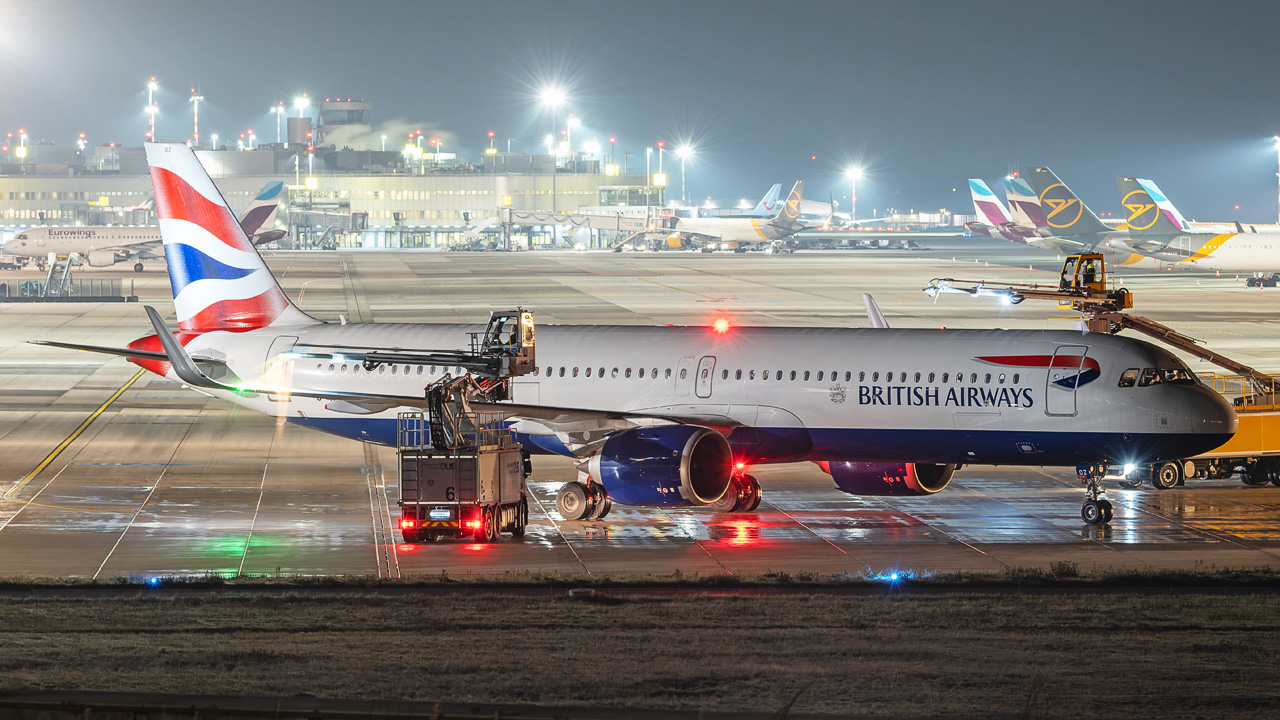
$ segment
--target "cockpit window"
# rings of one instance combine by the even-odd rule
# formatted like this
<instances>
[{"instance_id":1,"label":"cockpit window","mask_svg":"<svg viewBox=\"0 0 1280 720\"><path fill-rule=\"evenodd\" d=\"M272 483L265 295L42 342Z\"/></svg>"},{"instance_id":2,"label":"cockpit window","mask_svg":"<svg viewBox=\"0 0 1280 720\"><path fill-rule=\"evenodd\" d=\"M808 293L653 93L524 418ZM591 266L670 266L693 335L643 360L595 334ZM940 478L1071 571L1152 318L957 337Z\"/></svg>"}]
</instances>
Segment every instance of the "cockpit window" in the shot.
<instances>
[{"instance_id":1,"label":"cockpit window","mask_svg":"<svg viewBox=\"0 0 1280 720\"><path fill-rule=\"evenodd\" d=\"M1117 387L1134 387L1140 374L1140 370L1136 368L1126 369L1122 374Z\"/></svg>"},{"instance_id":2,"label":"cockpit window","mask_svg":"<svg viewBox=\"0 0 1280 720\"><path fill-rule=\"evenodd\" d=\"M1144 387L1160 384L1194 385L1199 382L1189 369L1181 368L1145 368L1142 372L1137 386Z\"/></svg>"}]
</instances>

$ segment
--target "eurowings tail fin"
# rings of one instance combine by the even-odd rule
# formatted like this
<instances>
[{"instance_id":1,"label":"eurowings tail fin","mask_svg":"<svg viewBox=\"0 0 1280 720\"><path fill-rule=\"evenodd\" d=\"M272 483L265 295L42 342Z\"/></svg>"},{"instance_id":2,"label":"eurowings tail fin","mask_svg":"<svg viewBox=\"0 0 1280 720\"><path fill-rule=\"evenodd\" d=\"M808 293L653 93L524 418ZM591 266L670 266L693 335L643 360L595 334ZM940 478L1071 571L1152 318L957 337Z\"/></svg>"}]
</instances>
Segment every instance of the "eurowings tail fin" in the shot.
<instances>
[{"instance_id":1,"label":"eurowings tail fin","mask_svg":"<svg viewBox=\"0 0 1280 720\"><path fill-rule=\"evenodd\" d=\"M162 238L180 331L196 333L219 330L239 332L270 326L292 326L316 323L289 301L230 210L226 202L190 147L183 143L146 143L145 148L150 170Z\"/></svg>"},{"instance_id":2,"label":"eurowings tail fin","mask_svg":"<svg viewBox=\"0 0 1280 720\"><path fill-rule=\"evenodd\" d=\"M1000 226L1012 222L1008 212L987 184L982 179L969 179L969 185L976 213L979 217L984 218L989 225Z\"/></svg>"},{"instance_id":3,"label":"eurowings tail fin","mask_svg":"<svg viewBox=\"0 0 1280 720\"><path fill-rule=\"evenodd\" d=\"M274 223L280 198L283 194L284 186L283 181L273 181L267 183L241 214L239 218L239 223L247 236L252 239L262 230L271 231L274 227Z\"/></svg>"},{"instance_id":4,"label":"eurowings tail fin","mask_svg":"<svg viewBox=\"0 0 1280 720\"><path fill-rule=\"evenodd\" d=\"M1003 182L1007 201L1013 222L1017 225L1035 229L1047 227L1046 217L1037 195L1025 179L1018 177L1007 177Z\"/></svg>"}]
</instances>

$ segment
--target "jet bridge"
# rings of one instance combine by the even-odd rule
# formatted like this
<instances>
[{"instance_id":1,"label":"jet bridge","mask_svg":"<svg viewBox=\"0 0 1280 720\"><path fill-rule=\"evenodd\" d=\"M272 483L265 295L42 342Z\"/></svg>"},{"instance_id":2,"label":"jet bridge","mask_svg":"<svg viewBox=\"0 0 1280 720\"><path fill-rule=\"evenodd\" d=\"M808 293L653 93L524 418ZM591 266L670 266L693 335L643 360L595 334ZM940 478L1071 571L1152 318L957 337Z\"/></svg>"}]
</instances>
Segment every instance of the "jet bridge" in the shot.
<instances>
[{"instance_id":1,"label":"jet bridge","mask_svg":"<svg viewBox=\"0 0 1280 720\"><path fill-rule=\"evenodd\" d=\"M513 227L520 226L558 225L574 228L611 231L632 239L643 236L649 229L652 221L648 217L643 218L618 214L563 213L514 210L510 208L500 208L498 222L502 235L504 248L509 248Z\"/></svg>"}]
</instances>

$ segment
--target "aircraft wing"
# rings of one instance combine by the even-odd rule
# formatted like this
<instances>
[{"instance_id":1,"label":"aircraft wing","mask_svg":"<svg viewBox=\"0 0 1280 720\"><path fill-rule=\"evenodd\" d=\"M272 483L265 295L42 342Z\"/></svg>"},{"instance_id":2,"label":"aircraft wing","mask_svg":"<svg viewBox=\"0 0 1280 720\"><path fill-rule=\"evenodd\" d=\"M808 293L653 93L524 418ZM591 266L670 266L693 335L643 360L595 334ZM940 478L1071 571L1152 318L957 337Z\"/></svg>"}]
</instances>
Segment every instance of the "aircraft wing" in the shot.
<instances>
[{"instance_id":1,"label":"aircraft wing","mask_svg":"<svg viewBox=\"0 0 1280 720\"><path fill-rule=\"evenodd\" d=\"M1056 236L1048 237L1032 237L1026 238L1026 243L1030 246L1046 251L1064 254L1071 254L1091 250L1094 245Z\"/></svg>"}]
</instances>

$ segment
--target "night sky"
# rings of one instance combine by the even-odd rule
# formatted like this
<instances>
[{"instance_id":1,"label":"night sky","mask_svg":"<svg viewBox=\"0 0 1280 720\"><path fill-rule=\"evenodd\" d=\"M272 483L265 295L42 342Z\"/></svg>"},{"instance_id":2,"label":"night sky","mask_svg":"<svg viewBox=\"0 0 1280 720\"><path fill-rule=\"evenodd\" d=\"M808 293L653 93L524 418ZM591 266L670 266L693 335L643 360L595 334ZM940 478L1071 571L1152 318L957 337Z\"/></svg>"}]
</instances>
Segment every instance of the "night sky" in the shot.
<instances>
[{"instance_id":1,"label":"night sky","mask_svg":"<svg viewBox=\"0 0 1280 720\"><path fill-rule=\"evenodd\" d=\"M441 135L448 150L476 159L493 129L501 146L537 151L553 122L535 99L539 87L558 82L569 95L564 110L583 118L573 140L618 136L618 161L629 150L631 169L644 168L644 147L664 138L668 148L689 141L697 150L687 167L690 196L728 203L759 198L771 183L807 179L811 199L848 195L843 169L861 162L869 177L859 184L859 217L886 207L971 211L964 180L975 175L991 181L1028 164L1048 164L1097 211L1118 210L1117 173L1153 178L1189 218L1275 222L1277 207L1275 134L1280 133L1280 2L971 2L504 2L245 2L0 0L0 133L25 128L32 137L69 145L83 131L91 142L140 143L145 127L145 81L154 74L160 83L158 133L162 140L185 140L191 133L190 86L200 87L202 134L230 138L251 127L267 142L276 137L270 106L299 94L364 98L374 103L375 125ZM678 185L679 162L668 152L664 168Z\"/></svg>"}]
</instances>

